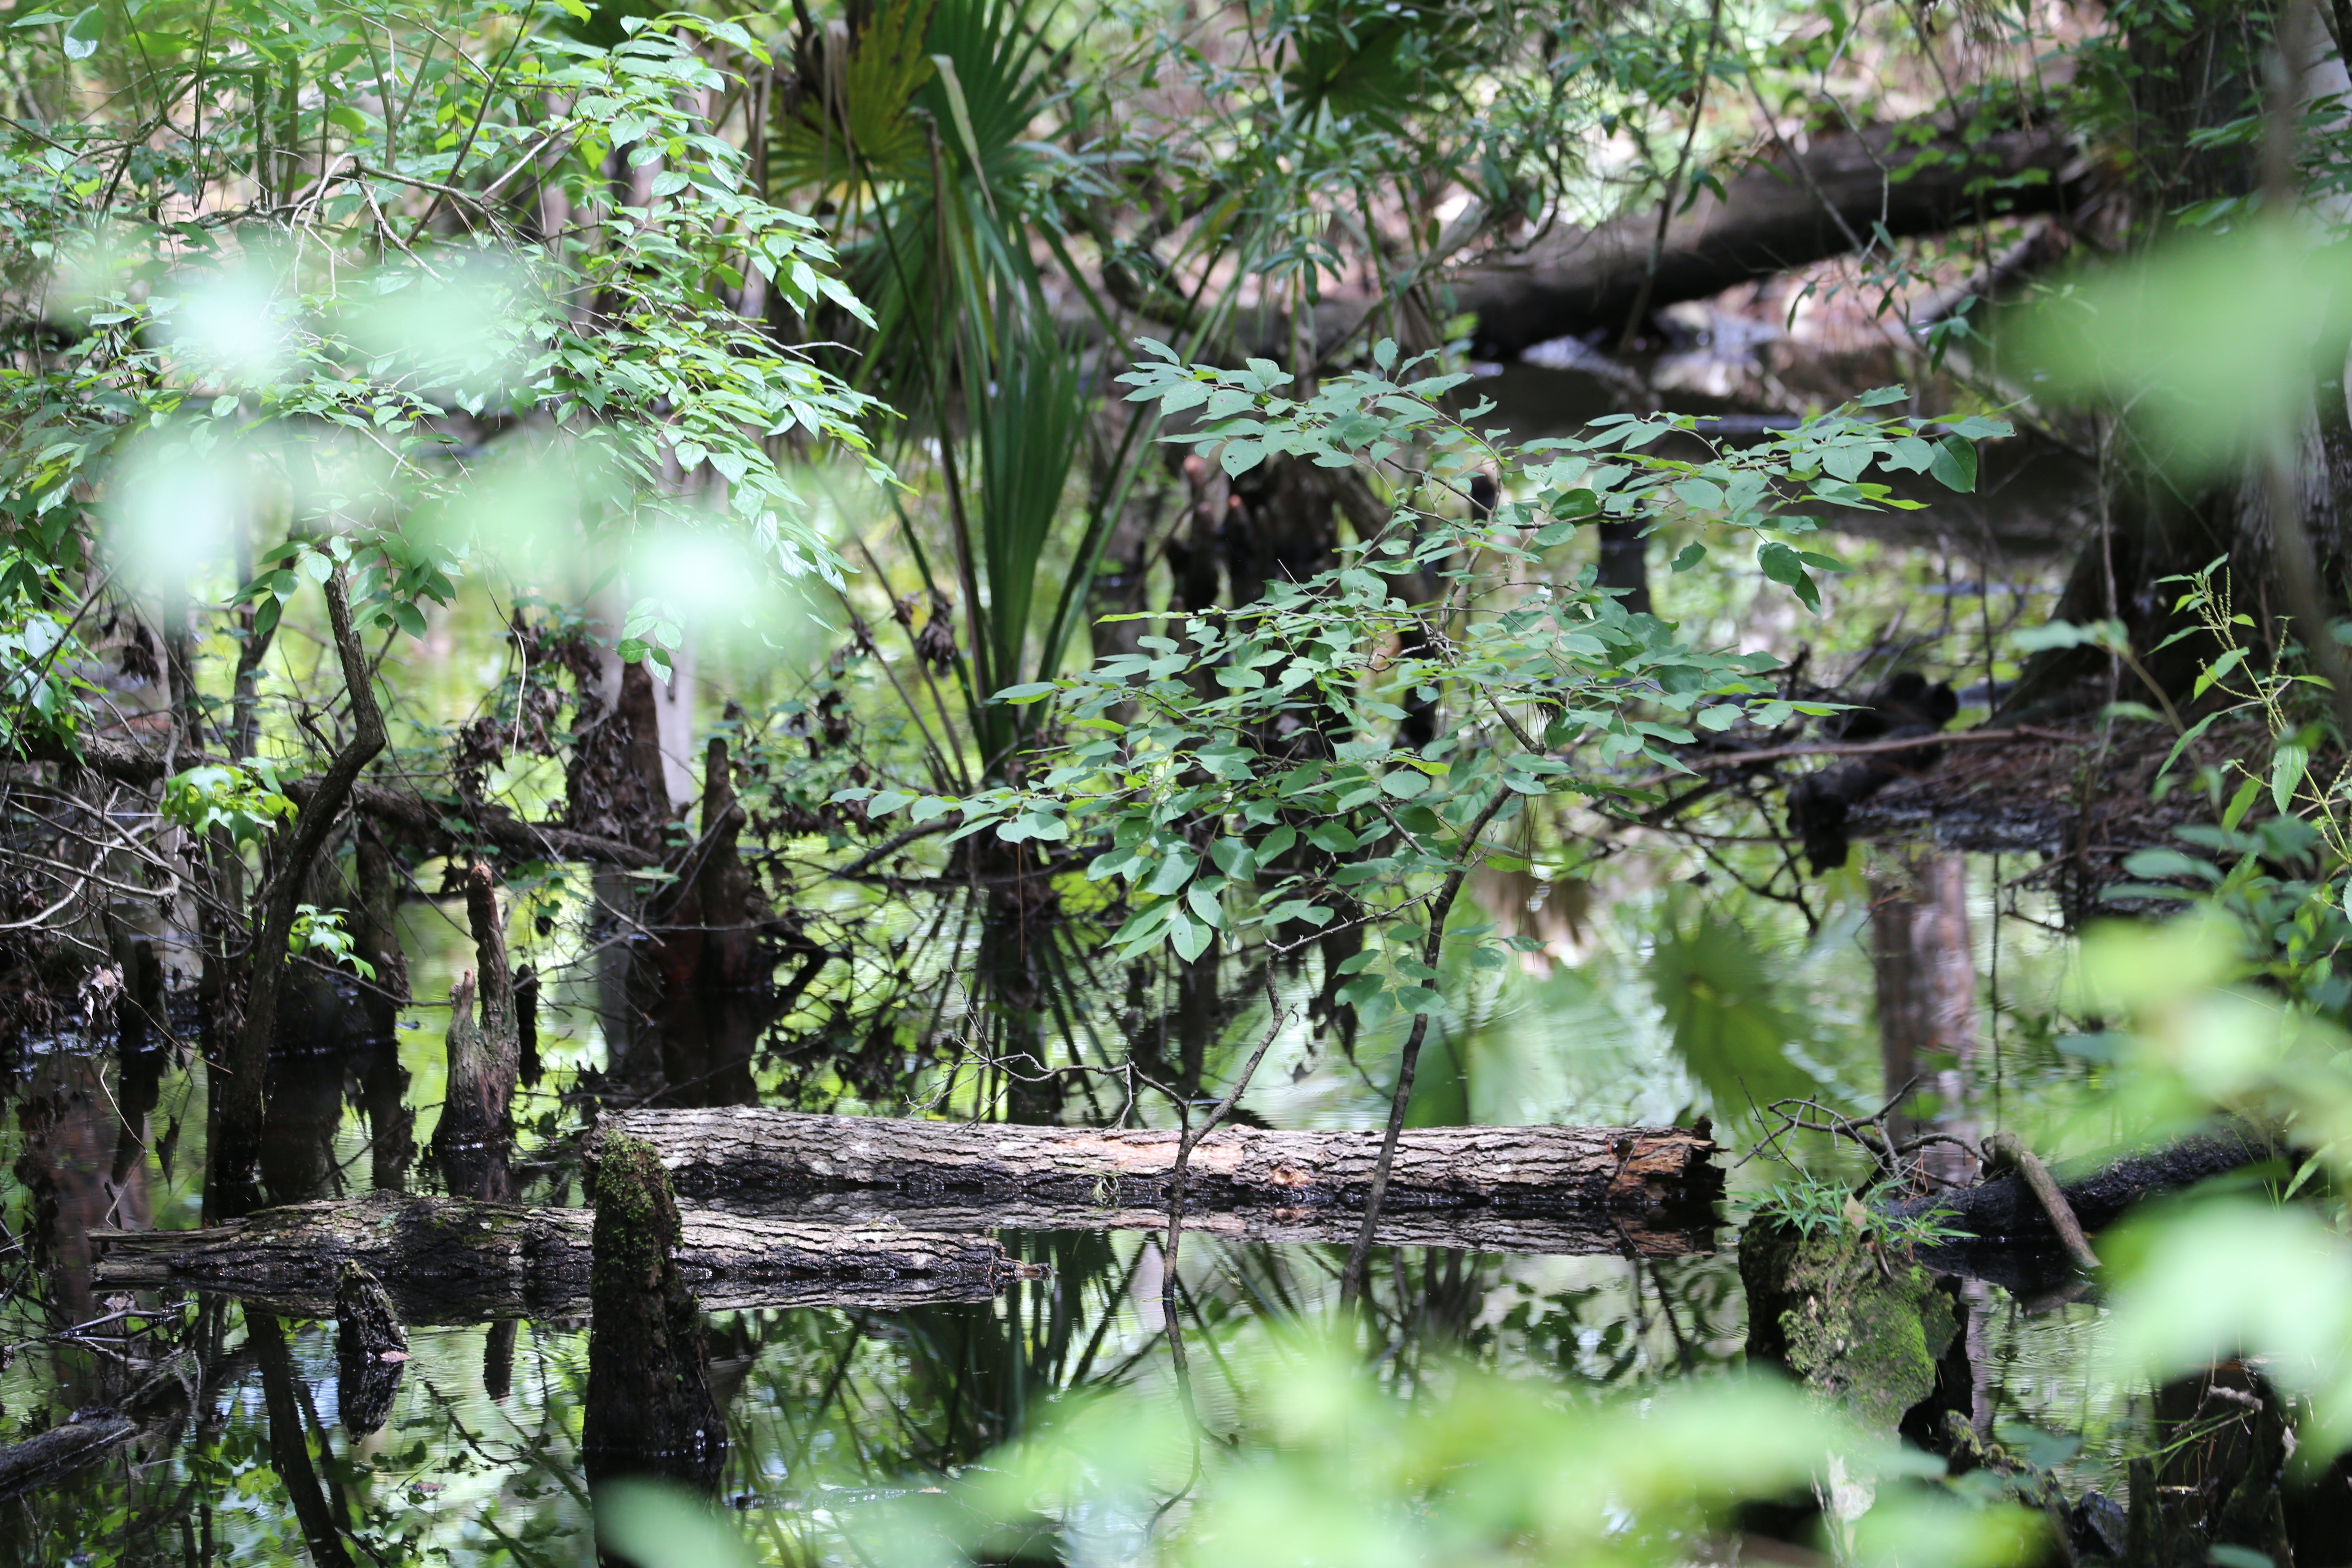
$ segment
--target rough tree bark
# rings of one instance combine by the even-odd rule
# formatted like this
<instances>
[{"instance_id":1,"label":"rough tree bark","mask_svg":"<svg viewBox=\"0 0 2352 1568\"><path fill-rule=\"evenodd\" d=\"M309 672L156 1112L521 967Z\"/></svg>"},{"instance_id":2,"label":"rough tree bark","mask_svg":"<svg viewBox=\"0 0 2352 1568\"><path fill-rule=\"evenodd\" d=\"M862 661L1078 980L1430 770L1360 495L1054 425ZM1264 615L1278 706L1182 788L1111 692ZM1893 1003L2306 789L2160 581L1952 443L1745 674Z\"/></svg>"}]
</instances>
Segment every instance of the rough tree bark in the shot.
<instances>
[{"instance_id":1,"label":"rough tree bark","mask_svg":"<svg viewBox=\"0 0 2352 1568\"><path fill-rule=\"evenodd\" d=\"M787 1195L865 1189L898 1191L912 1204L1007 1198L1117 1206L1162 1206L1180 1138L1176 1131L1108 1131L1076 1128L913 1121L732 1108L714 1110L639 1110L606 1115L593 1136L599 1143L619 1134L645 1140L657 1150L679 1192L698 1199L730 1194ZM1385 1204L1393 1209L1704 1215L1722 1187L1709 1137L1675 1129L1502 1128L1455 1127L1404 1131L1399 1140ZM1377 1131L1271 1131L1238 1127L1222 1129L1194 1149L1188 1176L1189 1201L1203 1209L1256 1205L1288 1209L1360 1208L1370 1189L1382 1139Z\"/></svg>"},{"instance_id":2,"label":"rough tree bark","mask_svg":"<svg viewBox=\"0 0 2352 1568\"><path fill-rule=\"evenodd\" d=\"M93 1231L106 1250L96 1278L114 1289L193 1289L243 1295L301 1317L332 1316L341 1265L357 1262L383 1280L396 1313L408 1324L566 1315L579 1310L590 1294L593 1221L586 1208L536 1208L420 1195L378 1194L365 1199L328 1200L261 1211L234 1225L196 1231ZM719 1307L986 1300L1023 1275L1000 1245L986 1237L941 1235L880 1222L848 1226L693 1209L685 1212L673 1255L681 1278Z\"/></svg>"},{"instance_id":3,"label":"rough tree bark","mask_svg":"<svg viewBox=\"0 0 2352 1568\"><path fill-rule=\"evenodd\" d=\"M510 1105L520 1067L513 987L495 887L488 867L478 863L467 873L466 887L468 919L476 946L478 974L463 975L451 990L452 1015L446 1036L447 1067L445 1103L431 1145L452 1195L503 1202L513 1194L509 1165ZM478 984L480 1014L475 1015Z\"/></svg>"},{"instance_id":4,"label":"rough tree bark","mask_svg":"<svg viewBox=\"0 0 2352 1568\"><path fill-rule=\"evenodd\" d=\"M659 748L657 710L651 673L641 662L623 666L612 707L606 708L598 694L583 687L578 695L575 729L579 735L567 772L567 824L572 830L658 853L662 828L672 815Z\"/></svg>"},{"instance_id":5,"label":"rough tree bark","mask_svg":"<svg viewBox=\"0 0 2352 1568\"><path fill-rule=\"evenodd\" d=\"M648 920L656 934L655 960L666 994L741 990L761 983L756 882L741 858L738 841L750 818L733 788L728 746L724 737L713 736L707 744L700 832L669 900L654 904Z\"/></svg>"},{"instance_id":6,"label":"rough tree bark","mask_svg":"<svg viewBox=\"0 0 2352 1568\"><path fill-rule=\"evenodd\" d=\"M92 1463L137 1433L136 1423L110 1409L93 1408L78 1411L70 1420L0 1450L0 1501L13 1498L35 1488L51 1484Z\"/></svg>"},{"instance_id":7,"label":"rough tree bark","mask_svg":"<svg viewBox=\"0 0 2352 1568\"><path fill-rule=\"evenodd\" d=\"M393 1037L399 1009L411 1000L405 955L397 934L397 917L405 879L392 835L383 824L364 813L355 813L353 868L357 908L352 910L351 923L354 954L375 972L372 988L362 998L374 1032L386 1037Z\"/></svg>"}]
</instances>

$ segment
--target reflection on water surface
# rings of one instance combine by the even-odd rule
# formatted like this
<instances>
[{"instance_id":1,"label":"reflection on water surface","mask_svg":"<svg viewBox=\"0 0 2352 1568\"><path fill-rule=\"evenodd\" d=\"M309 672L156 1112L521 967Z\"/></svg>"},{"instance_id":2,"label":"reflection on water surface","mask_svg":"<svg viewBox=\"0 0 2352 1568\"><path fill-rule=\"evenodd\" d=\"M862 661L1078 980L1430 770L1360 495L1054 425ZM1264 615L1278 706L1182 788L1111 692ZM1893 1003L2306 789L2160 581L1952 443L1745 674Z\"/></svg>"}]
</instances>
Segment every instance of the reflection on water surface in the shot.
<instances>
[{"instance_id":1,"label":"reflection on water surface","mask_svg":"<svg viewBox=\"0 0 2352 1568\"><path fill-rule=\"evenodd\" d=\"M135 1431L93 1464L0 1484L0 1563L589 1563L596 1551L581 1447L589 1363L586 1319L409 1327L405 1361L360 1366L339 1355L335 1326L189 1292L111 1293L91 1272L96 1232L194 1227L202 1215L206 1076L189 1028L91 1047L69 1036L30 1043L6 1076L5 1156L14 1163L0 1320L0 1443L58 1427L94 1406L121 1412ZM772 1560L861 1562L898 1501L971 1467L1084 1394L1118 1393L1140 1417L1179 1402L1165 1302L1184 1329L1192 1406L1212 1434L1241 1426L1255 1348L1294 1325L1335 1321L1344 1245L1250 1241L1202 1214L1170 1289L1161 1238L1150 1230L1002 1232L1010 1253L1045 1270L987 1303L714 1311L705 1321L711 1382L730 1437L717 1492ZM1729 1228L1696 1256L1561 1256L1413 1245L1375 1250L1367 1295L1375 1373L1408 1402L1444 1402L1466 1363L1543 1388L1638 1391L1727 1374L1743 1361L1746 1309ZM517 1104L526 1202L583 1202L577 1135L599 1110L641 1104L812 1103L802 1043L840 1039L860 976L781 997L724 997L667 1011L640 1006L587 919L561 923L531 956L548 980L538 1009L538 1076ZM1471 1001L1432 1051L1433 1103L1414 1120L1594 1123L1682 1119L1715 1106L1703 1076L1757 1070L1727 1058L1695 1065L1644 989L1640 952L1499 980ZM266 1178L278 1196L429 1190L449 986L471 954L448 906L412 904L403 917L415 997L383 1031L368 1006L313 990L273 1068ZM1978 1431L2037 1449L2068 1488L2116 1490L2145 1400L2099 1375L2096 1301L2028 1306L1992 1286L1968 1285L1964 1406ZM1806 1040L1774 1042L1782 1072L1858 1100L1876 1091L1874 1041L1837 1003L1867 970L1850 921L1786 957L1784 997L1823 996ZM1351 1058L1301 1034L1271 1054L1248 1107L1273 1126L1370 1126L1381 1108L1395 1039L1371 1031ZM1187 1025L1105 991L1095 1024L1144 1023L1129 1039L1214 1089L1264 1018L1232 1004ZM2010 1093L2065 1064L2009 1058ZM920 961L949 975L966 956L946 942ZM835 1079L831 1103L867 1109L853 1084ZM1735 1176L1734 1219L1754 1172Z\"/></svg>"}]
</instances>

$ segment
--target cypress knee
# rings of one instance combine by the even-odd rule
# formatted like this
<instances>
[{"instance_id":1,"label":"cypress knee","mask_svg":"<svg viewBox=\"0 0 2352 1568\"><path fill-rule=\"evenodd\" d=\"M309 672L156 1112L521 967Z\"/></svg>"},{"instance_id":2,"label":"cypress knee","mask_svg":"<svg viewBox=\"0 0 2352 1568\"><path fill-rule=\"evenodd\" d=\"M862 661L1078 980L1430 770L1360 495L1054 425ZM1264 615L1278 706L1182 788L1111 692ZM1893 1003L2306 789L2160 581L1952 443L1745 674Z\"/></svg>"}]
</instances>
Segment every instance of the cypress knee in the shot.
<instances>
[{"instance_id":1,"label":"cypress knee","mask_svg":"<svg viewBox=\"0 0 2352 1568\"><path fill-rule=\"evenodd\" d=\"M380 1430L390 1412L408 1355L406 1332L383 1284L363 1265L346 1259L339 1271L336 1292L338 1385L341 1424L356 1437Z\"/></svg>"},{"instance_id":2,"label":"cypress knee","mask_svg":"<svg viewBox=\"0 0 2352 1568\"><path fill-rule=\"evenodd\" d=\"M432 1142L435 1153L451 1194L500 1202L513 1196L509 1167L510 1105L520 1067L514 992L495 889L488 867L477 863L467 877L467 902L478 957L479 1015L476 1016L477 979L464 975L451 989L452 1016L446 1037L447 1079L442 1115Z\"/></svg>"},{"instance_id":3,"label":"cypress knee","mask_svg":"<svg viewBox=\"0 0 2352 1568\"><path fill-rule=\"evenodd\" d=\"M591 1485L632 1472L662 1475L709 1490L715 1488L725 1449L725 1431L709 1387L699 1305L687 1286L674 1255L682 1227L668 1178L651 1145L624 1135L604 1140L595 1179L589 1374L583 1450Z\"/></svg>"}]
</instances>

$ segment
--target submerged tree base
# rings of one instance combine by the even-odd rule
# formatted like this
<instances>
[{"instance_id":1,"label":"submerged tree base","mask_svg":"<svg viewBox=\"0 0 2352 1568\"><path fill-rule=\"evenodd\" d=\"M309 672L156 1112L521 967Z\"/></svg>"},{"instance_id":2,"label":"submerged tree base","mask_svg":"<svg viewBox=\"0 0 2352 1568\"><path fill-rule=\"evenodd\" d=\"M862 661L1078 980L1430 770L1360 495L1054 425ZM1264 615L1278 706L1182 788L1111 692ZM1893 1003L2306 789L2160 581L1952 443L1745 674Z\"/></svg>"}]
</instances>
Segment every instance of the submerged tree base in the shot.
<instances>
[{"instance_id":1,"label":"submerged tree base","mask_svg":"<svg viewBox=\"0 0 2352 1568\"><path fill-rule=\"evenodd\" d=\"M1868 1427L1893 1433L1907 1413L1935 1393L1937 1367L1960 1324L1951 1298L1907 1252L1885 1247L1872 1233L1843 1225L1802 1232L1782 1221L1761 1218L1742 1235L1739 1250L1740 1273L1749 1307L1748 1354L1777 1363Z\"/></svg>"}]
</instances>

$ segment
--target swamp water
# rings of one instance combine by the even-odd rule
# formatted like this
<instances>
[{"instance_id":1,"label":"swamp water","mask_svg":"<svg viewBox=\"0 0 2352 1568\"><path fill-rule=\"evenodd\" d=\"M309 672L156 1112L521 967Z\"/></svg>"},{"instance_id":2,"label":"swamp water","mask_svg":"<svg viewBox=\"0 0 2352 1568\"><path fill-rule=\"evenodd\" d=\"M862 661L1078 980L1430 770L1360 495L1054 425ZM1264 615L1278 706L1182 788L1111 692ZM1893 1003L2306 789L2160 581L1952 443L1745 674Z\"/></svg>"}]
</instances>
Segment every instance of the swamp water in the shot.
<instances>
[{"instance_id":1,"label":"swamp water","mask_svg":"<svg viewBox=\"0 0 2352 1568\"><path fill-rule=\"evenodd\" d=\"M396 1380L352 1388L333 1327L190 1292L118 1294L90 1277L93 1230L193 1227L203 1210L204 1066L167 1042L97 1049L68 1037L30 1043L0 1078L9 1109L0 1151L15 1165L0 1264L0 1445L98 1405L122 1411L138 1431L96 1461L0 1500L0 1563L593 1563L597 1545L581 1442L590 1370L586 1319L412 1324ZM879 1563L903 1510L1082 1394L1157 1419L1188 1405L1212 1435L1239 1429L1266 1345L1299 1325L1337 1321L1343 1247L1258 1245L1188 1229L1172 1291L1159 1236L1146 1232L1001 1232L1013 1257L1045 1268L990 1301L713 1311L704 1321L711 1384L729 1436L715 1489L763 1561ZM1531 1388L1641 1395L1737 1369L1748 1330L1733 1222L1707 1252L1679 1257L1496 1255L1429 1246L1375 1249L1366 1288L1374 1369L1408 1405L1443 1404L1475 1367ZM583 1203L576 1133L600 1109L635 1104L811 1103L810 1079L790 1064L791 1030L761 1005L649 1017L584 936L567 952L559 933L595 929L567 915L535 957L551 977L539 1012L540 1080L518 1102L526 1202ZM1654 1124L1714 1108L1706 1079L1764 1070L1762 1061L1708 1061L1601 981L1507 975L1433 1048L1415 1120ZM415 996L389 1040L316 1029L273 1069L272 1190L359 1195L387 1182L432 1190L428 1142L440 1096L443 998L470 955L457 905L411 904L404 918ZM2149 1391L2101 1373L2102 1307L2081 1290L2022 1296L1977 1281L1960 1289L1964 1417L1979 1435L2033 1457L2071 1499L2124 1496L2130 1457L2148 1447ZM1303 1030L1271 1053L1245 1104L1273 1127L1376 1126L1395 1042L1367 1035L1355 1056L1310 1050ZM1781 1065L1823 1094L1859 1104L1876 1091L1874 1048L1853 1016L1805 1042L1770 1041ZM982 1561L1121 1561L1148 1539L1182 1486L1153 1507L1123 1518L1064 1521L1062 1536ZM1867 994L1868 961L1849 925L1794 957L1791 978L1824 996ZM1264 1016L1235 1009L1201 1046L1203 1082L1217 1089L1246 1054ZM2080 1066L2012 1038L2000 1079L2012 1096ZM1173 1302L1189 1372L1179 1379L1165 1316ZM1764 1169L1734 1173L1730 1222ZM1754 1137L1727 1125L1727 1165ZM836 911L852 923L888 919L869 909ZM839 1109L867 1109L836 1084Z\"/></svg>"}]
</instances>

